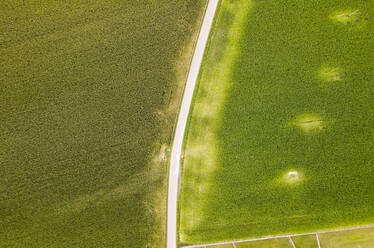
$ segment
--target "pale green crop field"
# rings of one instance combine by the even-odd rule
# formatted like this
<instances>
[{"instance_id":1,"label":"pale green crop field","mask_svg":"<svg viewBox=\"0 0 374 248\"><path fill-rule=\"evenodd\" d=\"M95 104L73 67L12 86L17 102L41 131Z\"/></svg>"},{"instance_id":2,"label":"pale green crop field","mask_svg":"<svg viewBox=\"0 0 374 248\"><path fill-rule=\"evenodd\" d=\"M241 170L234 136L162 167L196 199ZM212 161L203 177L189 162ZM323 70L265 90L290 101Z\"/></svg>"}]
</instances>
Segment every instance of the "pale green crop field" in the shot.
<instances>
[{"instance_id":1,"label":"pale green crop field","mask_svg":"<svg viewBox=\"0 0 374 248\"><path fill-rule=\"evenodd\" d=\"M289 0L281 1L274 0L232 1L223 1L218 13L202 68L186 137L180 203L180 242L188 244L235 240L281 234L300 233L374 223L374 195L372 191L374 167L374 56L374 2L362 0L296 1Z\"/></svg>"},{"instance_id":2,"label":"pale green crop field","mask_svg":"<svg viewBox=\"0 0 374 248\"><path fill-rule=\"evenodd\" d=\"M240 248L292 248L292 247L287 238L282 238L280 239L272 239L260 241L249 242L243 243L239 243L235 244L235 245L235 247ZM232 244L228 244L226 245L222 245L212 246L212 248L233 248L234 246L234 245Z\"/></svg>"},{"instance_id":3,"label":"pale green crop field","mask_svg":"<svg viewBox=\"0 0 374 248\"><path fill-rule=\"evenodd\" d=\"M346 231L320 234L319 236L321 245L321 247L332 248L338 247L341 248L370 248L374 247L374 228L369 228L367 229L362 229Z\"/></svg>"},{"instance_id":4,"label":"pale green crop field","mask_svg":"<svg viewBox=\"0 0 374 248\"><path fill-rule=\"evenodd\" d=\"M292 239L294 243L297 248L318 248L317 240L316 239L316 235L308 235L306 236L302 236L292 237ZM321 236L320 234L319 238ZM326 234L325 237L327 237Z\"/></svg>"},{"instance_id":5,"label":"pale green crop field","mask_svg":"<svg viewBox=\"0 0 374 248\"><path fill-rule=\"evenodd\" d=\"M319 234L319 238L321 247L326 248L370 248L374 247L374 228L364 228L362 229L352 230L337 232L325 233ZM293 248L289 238L278 238L272 239L258 241L244 242L232 244L229 244L212 246L210 247L219 248L234 248L232 247L241 248ZM296 248L318 248L317 240L315 235L305 235L301 236L296 236L292 237L292 239Z\"/></svg>"}]
</instances>

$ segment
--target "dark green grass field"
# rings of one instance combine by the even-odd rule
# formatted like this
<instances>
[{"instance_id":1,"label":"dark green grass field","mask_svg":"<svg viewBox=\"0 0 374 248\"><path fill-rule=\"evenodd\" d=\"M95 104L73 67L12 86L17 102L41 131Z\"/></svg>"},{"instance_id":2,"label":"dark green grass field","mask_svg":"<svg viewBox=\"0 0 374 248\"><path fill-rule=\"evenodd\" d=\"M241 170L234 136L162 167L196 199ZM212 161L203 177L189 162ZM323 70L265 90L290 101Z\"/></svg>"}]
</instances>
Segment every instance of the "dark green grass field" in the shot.
<instances>
[{"instance_id":1,"label":"dark green grass field","mask_svg":"<svg viewBox=\"0 0 374 248\"><path fill-rule=\"evenodd\" d=\"M252 2L253 6L241 28L242 35L237 44L238 54L230 67L230 75L224 83L230 85L224 98L214 100L223 102L219 114L209 119L199 117L200 110L195 106L186 147L186 155L182 193L181 214L182 242L195 243L239 239L289 233L297 233L374 223L374 153L374 2L361 0L297 1L258 0ZM210 146L205 150L215 149L214 170L209 163L201 163L198 168L191 165L199 158L188 158L194 128L199 130L206 126L213 128L203 129L215 138L215 146ZM208 91L200 91L213 68L218 68L218 62L210 59L215 48L220 46L219 29L227 27L219 22L224 15L218 17L217 24L203 70L196 100L207 98ZM192 212L187 216L198 219L194 225L186 225L187 211ZM195 195L195 206L183 196L184 191L189 195ZM236 1L224 1L223 6L231 4ZM210 177L203 181L207 173ZM200 212L194 211L197 205Z\"/></svg>"},{"instance_id":2,"label":"dark green grass field","mask_svg":"<svg viewBox=\"0 0 374 248\"><path fill-rule=\"evenodd\" d=\"M199 28L206 1L202 0L149 1L145 0L89 0L67 1L33 0L29 1L5 0L0 2L0 221L0 247L23 247L27 248L60 247L162 247L165 240L165 222L167 163L164 153L170 142L179 100L197 32Z\"/></svg>"}]
</instances>

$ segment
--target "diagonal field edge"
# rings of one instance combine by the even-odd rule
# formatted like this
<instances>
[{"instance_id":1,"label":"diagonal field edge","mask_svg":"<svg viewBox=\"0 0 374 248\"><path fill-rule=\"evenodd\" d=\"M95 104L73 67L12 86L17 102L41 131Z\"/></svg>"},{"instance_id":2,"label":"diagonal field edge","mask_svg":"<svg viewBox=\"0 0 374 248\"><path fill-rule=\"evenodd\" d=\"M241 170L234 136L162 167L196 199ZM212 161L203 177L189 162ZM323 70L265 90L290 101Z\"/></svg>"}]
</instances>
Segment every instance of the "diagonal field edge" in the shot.
<instances>
[{"instance_id":1,"label":"diagonal field edge","mask_svg":"<svg viewBox=\"0 0 374 248\"><path fill-rule=\"evenodd\" d=\"M194 90L200 67L211 28L219 0L209 0L205 15L198 39L189 72L185 88L182 102L178 118L177 126L175 132L171 154L169 174L167 219L167 248L177 248L177 205L180 168L180 160L185 130L191 103Z\"/></svg>"},{"instance_id":2,"label":"diagonal field edge","mask_svg":"<svg viewBox=\"0 0 374 248\"><path fill-rule=\"evenodd\" d=\"M319 231L315 232L296 234L290 234L274 236L269 236L244 240L240 240L232 241L222 242L207 244L193 245L183 246L183 248L193 248L206 247L220 245L249 242L256 241L257 241L280 238L287 238L299 236L312 235L316 235L318 238L318 234L336 232L346 231L353 230L369 228L374 228L374 224L370 225L366 225L351 227L335 229Z\"/></svg>"}]
</instances>

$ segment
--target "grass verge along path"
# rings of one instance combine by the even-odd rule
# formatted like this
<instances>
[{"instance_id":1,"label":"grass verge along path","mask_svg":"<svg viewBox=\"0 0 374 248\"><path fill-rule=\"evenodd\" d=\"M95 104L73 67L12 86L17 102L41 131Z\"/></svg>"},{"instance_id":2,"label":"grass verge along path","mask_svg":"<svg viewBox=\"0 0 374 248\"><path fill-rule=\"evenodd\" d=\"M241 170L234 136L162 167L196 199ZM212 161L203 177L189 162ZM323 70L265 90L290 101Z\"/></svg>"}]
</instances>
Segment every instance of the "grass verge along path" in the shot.
<instances>
[{"instance_id":1,"label":"grass verge along path","mask_svg":"<svg viewBox=\"0 0 374 248\"><path fill-rule=\"evenodd\" d=\"M182 147L187 120L193 94L201 63L204 53L209 34L218 4L218 0L210 0L208 4L196 46L193 58L191 64L188 76L181 106L178 118L171 154L169 174L168 212L167 237L167 248L173 248L177 246L177 206L179 189L180 163Z\"/></svg>"}]
</instances>

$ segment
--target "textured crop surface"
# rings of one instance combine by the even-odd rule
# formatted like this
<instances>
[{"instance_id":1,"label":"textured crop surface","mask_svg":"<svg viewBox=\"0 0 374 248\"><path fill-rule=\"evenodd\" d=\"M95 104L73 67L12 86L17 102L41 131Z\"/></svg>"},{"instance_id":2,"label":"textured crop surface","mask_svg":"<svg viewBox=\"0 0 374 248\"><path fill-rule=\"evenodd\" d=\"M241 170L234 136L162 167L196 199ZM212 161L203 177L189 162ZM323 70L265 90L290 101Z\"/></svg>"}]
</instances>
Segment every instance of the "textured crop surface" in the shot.
<instances>
[{"instance_id":1,"label":"textured crop surface","mask_svg":"<svg viewBox=\"0 0 374 248\"><path fill-rule=\"evenodd\" d=\"M306 232L374 223L374 153L374 2L361 0L352 1L344 0L318 1L271 0L235 1L226 0L222 4L204 63L194 102L185 149L180 207L180 240L184 243L203 243L259 237L271 235Z\"/></svg>"},{"instance_id":2,"label":"textured crop surface","mask_svg":"<svg viewBox=\"0 0 374 248\"><path fill-rule=\"evenodd\" d=\"M185 78L207 0L89 0L60 1L54 0L5 0L0 2L0 219L0 247L23 247L27 248L60 247L163 247L165 242L166 188L168 149Z\"/></svg>"}]
</instances>

